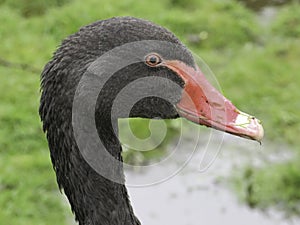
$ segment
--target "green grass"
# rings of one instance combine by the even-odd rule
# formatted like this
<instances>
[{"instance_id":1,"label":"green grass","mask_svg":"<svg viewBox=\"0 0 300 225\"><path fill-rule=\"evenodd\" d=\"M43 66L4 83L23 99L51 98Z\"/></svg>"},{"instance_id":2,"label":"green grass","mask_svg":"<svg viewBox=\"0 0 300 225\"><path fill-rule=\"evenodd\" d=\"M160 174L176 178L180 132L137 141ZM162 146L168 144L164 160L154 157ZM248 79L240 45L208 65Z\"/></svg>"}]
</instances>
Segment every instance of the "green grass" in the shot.
<instances>
[{"instance_id":1,"label":"green grass","mask_svg":"<svg viewBox=\"0 0 300 225\"><path fill-rule=\"evenodd\" d=\"M57 187L50 162L46 143L40 127L37 111L39 90L38 92L39 79L36 74L29 73L22 71L0 67L0 88L1 92L0 113L0 169L1 173L0 178L0 204L1 208L0 213L0 219L2 224L16 224L20 225L31 224L59 224L65 220L67 210L63 209L60 196L57 193Z\"/></svg>"},{"instance_id":2,"label":"green grass","mask_svg":"<svg viewBox=\"0 0 300 225\"><path fill-rule=\"evenodd\" d=\"M207 62L215 73L226 96L230 99L242 110L250 113L262 119L266 132L266 138L273 141L288 143L296 152L300 152L299 145L300 121L299 117L300 105L299 77L300 65L299 15L300 7L297 3L278 10L278 15L267 28L260 26L256 19L255 14L234 1L214 1L188 0L189 5L176 0L154 0L150 2L128 0L124 1L110 1L86 0L84 3L78 0L54 1L50 2L27 0L25 5L20 1L0 0L0 58L13 62L30 64L35 68L42 70L43 65L48 61L62 39L66 36L78 30L81 26L97 20L117 16L131 15L151 20L170 29L187 45ZM66 224L66 217L70 210L65 210L59 194L51 166L47 145L41 127L37 111L39 98L39 73L26 72L22 70L0 66L0 206L0 223L12 225L18 224ZM250 199L256 206L265 207L276 204L294 210L299 201L299 156L291 162L251 171L251 184L254 188ZM140 162L160 155L167 142L176 132L176 124L168 121L170 129L168 137L156 151L150 151L137 157ZM132 121L132 127L141 138L149 137L148 122ZM132 160L132 151L126 151L125 160ZM130 142L130 137L124 136L124 140ZM238 185L242 191L246 188L242 185ZM240 181L246 180L242 173Z\"/></svg>"},{"instance_id":3,"label":"green grass","mask_svg":"<svg viewBox=\"0 0 300 225\"><path fill-rule=\"evenodd\" d=\"M299 190L300 184L300 176L299 172L300 168L298 161L292 161L294 162L270 165L266 168L256 170L250 167L246 168L242 173L234 174L236 175L233 180L234 187L236 190L240 199L245 202L251 207L257 207L263 209L267 208L271 206L285 212L287 216L300 215L300 194Z\"/></svg>"}]
</instances>

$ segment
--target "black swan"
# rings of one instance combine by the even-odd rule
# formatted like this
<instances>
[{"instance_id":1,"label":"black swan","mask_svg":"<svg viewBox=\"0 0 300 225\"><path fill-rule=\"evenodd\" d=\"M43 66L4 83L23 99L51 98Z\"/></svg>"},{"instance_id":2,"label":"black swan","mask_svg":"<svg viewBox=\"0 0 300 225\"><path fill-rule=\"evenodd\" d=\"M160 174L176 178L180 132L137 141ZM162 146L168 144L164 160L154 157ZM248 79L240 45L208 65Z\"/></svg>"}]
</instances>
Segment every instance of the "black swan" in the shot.
<instances>
[{"instance_id":1,"label":"black swan","mask_svg":"<svg viewBox=\"0 0 300 225\"><path fill-rule=\"evenodd\" d=\"M200 69L195 63L191 53L178 39L174 34L162 27L145 20L129 17L119 17L96 22L82 28L76 33L71 35L65 39L55 53L51 61L46 64L41 76L41 88L42 92L39 111L48 142L51 158L56 175L59 188L64 190L76 218L80 225L135 225L140 223L134 214L130 203L125 185L122 163L112 163L107 161L110 155L119 162L122 162L121 151L121 145L116 134L118 117L136 117L169 119L183 117L195 123L210 127L239 136L259 141L263 138L263 129L259 120L238 110L234 105L211 86L205 78ZM131 83L135 93L144 94L142 98L135 102L128 112L126 99L120 100L116 110L112 110L119 92ZM90 122L94 122L102 148L93 142L94 134L90 133ZM104 148L109 156L103 154L104 159L97 156ZM87 98L91 92L97 93L97 97L92 99ZM102 79L111 67L110 75L106 81ZM153 82L147 82L141 78L152 78ZM100 173L93 167L99 165ZM118 50L121 45L126 47ZM118 56L112 58L113 53ZM86 108L86 112L79 111Z\"/></svg>"}]
</instances>

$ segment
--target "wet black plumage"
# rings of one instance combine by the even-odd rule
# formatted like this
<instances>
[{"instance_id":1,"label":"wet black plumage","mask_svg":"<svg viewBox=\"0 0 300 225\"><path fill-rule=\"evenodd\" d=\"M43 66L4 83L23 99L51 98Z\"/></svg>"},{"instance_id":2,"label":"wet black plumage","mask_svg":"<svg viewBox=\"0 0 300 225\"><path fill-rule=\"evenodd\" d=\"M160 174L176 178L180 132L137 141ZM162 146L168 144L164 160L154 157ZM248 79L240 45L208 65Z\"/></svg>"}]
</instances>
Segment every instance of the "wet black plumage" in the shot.
<instances>
[{"instance_id":1,"label":"wet black plumage","mask_svg":"<svg viewBox=\"0 0 300 225\"><path fill-rule=\"evenodd\" d=\"M190 53L173 34L164 28L147 21L130 17L121 17L96 22L82 28L76 33L66 38L54 54L53 58L44 68L41 78L41 86L42 92L39 112L47 138L52 162L56 174L58 186L64 190L73 211L80 225L115 225L120 224L127 225L140 224L139 220L135 217L130 203L125 185L112 182L98 174L82 157L75 140L72 124L72 107L75 91L81 78L91 63L104 53L116 47L133 41L150 40L163 40L176 44L177 50L169 54L169 58L179 59L192 66L194 62ZM98 134L104 145L114 157L121 161L121 146L113 131L113 126L117 125L116 121L110 122L112 101L121 89L132 81L142 76L159 76L167 78L182 86L184 82L171 71L165 68L151 68L141 62L126 67L116 72L101 90L97 102L95 115ZM132 108L130 116L152 118L156 117L167 118L174 118L179 117L173 104L180 99L180 93L170 90L174 102L170 102L154 97L149 97L140 101ZM108 164L106 168L116 171L124 179L122 168L111 168ZM156 87L158 91L169 91L166 89L162 90L161 87Z\"/></svg>"}]
</instances>

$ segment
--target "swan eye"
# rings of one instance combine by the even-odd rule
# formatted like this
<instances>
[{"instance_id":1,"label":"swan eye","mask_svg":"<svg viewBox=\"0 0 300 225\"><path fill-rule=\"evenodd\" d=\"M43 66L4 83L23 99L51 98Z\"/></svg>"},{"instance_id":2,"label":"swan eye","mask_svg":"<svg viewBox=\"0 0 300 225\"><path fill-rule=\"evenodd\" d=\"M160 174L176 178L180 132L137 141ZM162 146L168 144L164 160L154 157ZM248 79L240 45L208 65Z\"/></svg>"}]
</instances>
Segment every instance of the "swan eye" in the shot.
<instances>
[{"instance_id":1,"label":"swan eye","mask_svg":"<svg viewBox=\"0 0 300 225\"><path fill-rule=\"evenodd\" d=\"M153 67L154 67L160 64L162 61L161 57L157 54L156 53L152 53L148 55L145 58L145 62L148 66Z\"/></svg>"}]
</instances>

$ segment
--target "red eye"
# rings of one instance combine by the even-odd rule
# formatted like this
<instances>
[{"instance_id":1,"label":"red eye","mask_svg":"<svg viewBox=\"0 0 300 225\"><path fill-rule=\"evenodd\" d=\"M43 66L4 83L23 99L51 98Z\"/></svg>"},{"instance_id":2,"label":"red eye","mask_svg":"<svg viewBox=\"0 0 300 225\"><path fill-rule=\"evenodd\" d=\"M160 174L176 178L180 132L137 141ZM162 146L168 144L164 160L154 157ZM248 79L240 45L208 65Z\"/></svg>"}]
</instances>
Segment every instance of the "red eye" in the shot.
<instances>
[{"instance_id":1,"label":"red eye","mask_svg":"<svg viewBox=\"0 0 300 225\"><path fill-rule=\"evenodd\" d=\"M148 66L153 67L154 67L160 64L162 61L161 57L157 54L156 53L152 53L148 55L145 58L145 62Z\"/></svg>"}]
</instances>

